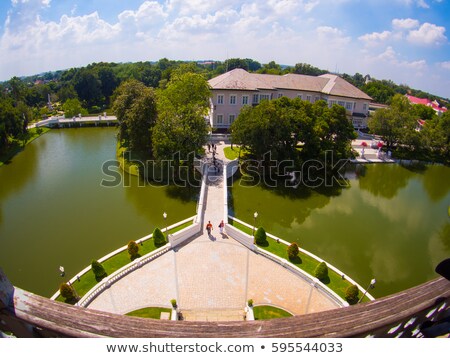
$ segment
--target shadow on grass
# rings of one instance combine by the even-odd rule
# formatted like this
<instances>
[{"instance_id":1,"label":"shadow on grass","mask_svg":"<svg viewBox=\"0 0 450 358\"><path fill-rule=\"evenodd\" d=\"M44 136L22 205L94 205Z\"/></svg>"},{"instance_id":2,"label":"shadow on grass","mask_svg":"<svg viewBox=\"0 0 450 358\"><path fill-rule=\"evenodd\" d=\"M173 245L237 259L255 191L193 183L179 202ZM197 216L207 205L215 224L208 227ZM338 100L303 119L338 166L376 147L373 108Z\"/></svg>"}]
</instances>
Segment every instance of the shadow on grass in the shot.
<instances>
[{"instance_id":1,"label":"shadow on grass","mask_svg":"<svg viewBox=\"0 0 450 358\"><path fill-rule=\"evenodd\" d=\"M106 273L104 275L100 276L95 276L95 279L97 283L101 281L106 277L109 275Z\"/></svg>"},{"instance_id":2,"label":"shadow on grass","mask_svg":"<svg viewBox=\"0 0 450 358\"><path fill-rule=\"evenodd\" d=\"M137 253L137 254L130 256L130 260L133 261L141 257L141 254Z\"/></svg>"},{"instance_id":3,"label":"shadow on grass","mask_svg":"<svg viewBox=\"0 0 450 358\"><path fill-rule=\"evenodd\" d=\"M302 260L299 256L295 256L297 257L289 258L289 260L290 262L296 265L301 264L302 264L303 261Z\"/></svg>"},{"instance_id":4,"label":"shadow on grass","mask_svg":"<svg viewBox=\"0 0 450 358\"><path fill-rule=\"evenodd\" d=\"M320 280L320 281L326 285L328 285L331 281L329 277L330 276L328 276L324 278Z\"/></svg>"}]
</instances>

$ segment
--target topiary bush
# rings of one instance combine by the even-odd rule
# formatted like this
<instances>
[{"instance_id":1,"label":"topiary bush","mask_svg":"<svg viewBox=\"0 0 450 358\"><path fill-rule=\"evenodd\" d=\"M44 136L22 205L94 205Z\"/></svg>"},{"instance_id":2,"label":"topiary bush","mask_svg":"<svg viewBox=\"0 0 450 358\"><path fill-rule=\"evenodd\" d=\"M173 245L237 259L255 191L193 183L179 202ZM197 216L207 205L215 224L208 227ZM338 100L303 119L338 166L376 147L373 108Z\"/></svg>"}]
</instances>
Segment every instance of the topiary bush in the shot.
<instances>
[{"instance_id":1,"label":"topiary bush","mask_svg":"<svg viewBox=\"0 0 450 358\"><path fill-rule=\"evenodd\" d=\"M140 257L139 253L139 248L138 244L134 241L130 241L128 244L128 251L131 260L135 260L136 258Z\"/></svg>"},{"instance_id":2,"label":"topiary bush","mask_svg":"<svg viewBox=\"0 0 450 358\"><path fill-rule=\"evenodd\" d=\"M260 227L261 228L258 228L255 234L255 243L258 245L262 246L266 246L268 245L267 236L265 231L264 228Z\"/></svg>"},{"instance_id":3,"label":"topiary bush","mask_svg":"<svg viewBox=\"0 0 450 358\"><path fill-rule=\"evenodd\" d=\"M107 276L107 274L104 268L101 263L100 264L97 260L93 260L91 264L91 267L97 281L99 281L105 277Z\"/></svg>"},{"instance_id":4,"label":"topiary bush","mask_svg":"<svg viewBox=\"0 0 450 358\"><path fill-rule=\"evenodd\" d=\"M287 251L287 252L289 260L293 261L294 260L298 257L299 253L299 248L297 244L296 243L292 243L288 246Z\"/></svg>"},{"instance_id":5,"label":"topiary bush","mask_svg":"<svg viewBox=\"0 0 450 358\"><path fill-rule=\"evenodd\" d=\"M62 283L60 286L60 293L62 297L66 299L66 301L73 301L75 298L75 294L73 289L70 285L66 283Z\"/></svg>"},{"instance_id":6,"label":"topiary bush","mask_svg":"<svg viewBox=\"0 0 450 358\"><path fill-rule=\"evenodd\" d=\"M155 246L158 247L164 246L167 242L165 237L161 230L159 228L155 228L153 232L153 238Z\"/></svg>"},{"instance_id":7,"label":"topiary bush","mask_svg":"<svg viewBox=\"0 0 450 358\"><path fill-rule=\"evenodd\" d=\"M314 276L320 280L323 281L327 279L328 279L328 268L326 263L324 262L322 262L318 264L314 272Z\"/></svg>"},{"instance_id":8,"label":"topiary bush","mask_svg":"<svg viewBox=\"0 0 450 358\"><path fill-rule=\"evenodd\" d=\"M346 289L345 298L349 304L356 304L358 301L359 290L357 286L355 285L351 285Z\"/></svg>"}]
</instances>

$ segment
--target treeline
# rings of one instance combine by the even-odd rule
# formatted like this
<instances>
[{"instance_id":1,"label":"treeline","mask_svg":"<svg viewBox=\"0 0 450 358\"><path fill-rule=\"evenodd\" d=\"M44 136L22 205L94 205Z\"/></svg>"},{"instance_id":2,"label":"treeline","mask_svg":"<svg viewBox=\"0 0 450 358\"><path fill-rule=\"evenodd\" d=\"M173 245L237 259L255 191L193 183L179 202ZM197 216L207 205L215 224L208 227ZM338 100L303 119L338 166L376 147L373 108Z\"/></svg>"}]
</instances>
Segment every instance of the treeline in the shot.
<instances>
[{"instance_id":1,"label":"treeline","mask_svg":"<svg viewBox=\"0 0 450 358\"><path fill-rule=\"evenodd\" d=\"M369 120L368 126L371 132L380 135L386 145L387 149L392 151L395 157L400 158L416 159L435 162L440 162L448 165L450 162L450 112L448 111L439 117L430 107L422 105L412 105L406 97L397 93L393 98L389 107L385 109L378 110Z\"/></svg>"}]
</instances>

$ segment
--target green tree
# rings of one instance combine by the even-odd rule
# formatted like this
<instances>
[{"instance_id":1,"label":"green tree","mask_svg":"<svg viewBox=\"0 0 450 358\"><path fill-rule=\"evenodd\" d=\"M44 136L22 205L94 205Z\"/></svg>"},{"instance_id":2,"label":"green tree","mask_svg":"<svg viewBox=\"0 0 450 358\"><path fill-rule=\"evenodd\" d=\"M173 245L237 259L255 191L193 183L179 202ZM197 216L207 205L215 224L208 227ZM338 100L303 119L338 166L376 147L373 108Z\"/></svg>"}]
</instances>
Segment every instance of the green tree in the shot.
<instances>
[{"instance_id":1,"label":"green tree","mask_svg":"<svg viewBox=\"0 0 450 358\"><path fill-rule=\"evenodd\" d=\"M156 98L153 90L137 80L129 80L122 83L117 89L114 96L113 110L117 117L119 124L119 139L125 142L125 146L132 150L136 150L142 153L146 153L148 157L152 157L152 133L157 117Z\"/></svg>"},{"instance_id":2,"label":"green tree","mask_svg":"<svg viewBox=\"0 0 450 358\"><path fill-rule=\"evenodd\" d=\"M111 67L103 65L98 71L98 77L100 81L100 86L101 92L107 104L108 104L112 95L114 91L119 85L119 81L116 76Z\"/></svg>"},{"instance_id":3,"label":"green tree","mask_svg":"<svg viewBox=\"0 0 450 358\"><path fill-rule=\"evenodd\" d=\"M77 72L74 78L74 87L77 92L78 96L81 100L85 102L88 107L91 107L95 105L100 105L104 98L102 94L101 83L96 72L92 69L88 68L84 68Z\"/></svg>"},{"instance_id":4,"label":"green tree","mask_svg":"<svg viewBox=\"0 0 450 358\"><path fill-rule=\"evenodd\" d=\"M208 128L205 119L209 109L210 89L207 82L202 75L190 72L175 71L166 89L158 91L158 117L153 134L153 151L156 158L160 160L167 159L172 159L175 153L179 153L180 158L192 160L191 153L197 153L207 141Z\"/></svg>"},{"instance_id":5,"label":"green tree","mask_svg":"<svg viewBox=\"0 0 450 358\"><path fill-rule=\"evenodd\" d=\"M412 111L416 118L419 119L426 120L430 120L434 118L436 114L436 113L433 108L422 104L415 104L417 105L412 105Z\"/></svg>"},{"instance_id":6,"label":"green tree","mask_svg":"<svg viewBox=\"0 0 450 358\"><path fill-rule=\"evenodd\" d=\"M314 76L319 76L323 74L325 74L329 71L322 70L309 64L303 63L297 63L291 70L293 73L298 74Z\"/></svg>"},{"instance_id":7,"label":"green tree","mask_svg":"<svg viewBox=\"0 0 450 358\"><path fill-rule=\"evenodd\" d=\"M155 246L158 247L164 246L167 242L165 237L161 230L159 228L155 228L152 235L154 242Z\"/></svg>"},{"instance_id":8,"label":"green tree","mask_svg":"<svg viewBox=\"0 0 450 358\"><path fill-rule=\"evenodd\" d=\"M266 246L268 245L267 236L265 231L264 228L260 227L256 230L255 237L255 243L260 246Z\"/></svg>"},{"instance_id":9,"label":"green tree","mask_svg":"<svg viewBox=\"0 0 450 358\"><path fill-rule=\"evenodd\" d=\"M314 276L318 279L322 281L325 281L327 278L328 280L328 268L326 263L324 262L320 262L315 269L314 274Z\"/></svg>"},{"instance_id":10,"label":"green tree","mask_svg":"<svg viewBox=\"0 0 450 358\"><path fill-rule=\"evenodd\" d=\"M352 304L356 304L358 301L359 290L357 286L355 285L350 285L346 290L345 294L345 298L348 303Z\"/></svg>"},{"instance_id":11,"label":"green tree","mask_svg":"<svg viewBox=\"0 0 450 358\"><path fill-rule=\"evenodd\" d=\"M64 113L66 118L70 118L76 116L80 115L78 114L86 115L88 114L87 110L83 108L81 102L76 98L72 98L74 99L69 99L64 103L63 108Z\"/></svg>"},{"instance_id":12,"label":"green tree","mask_svg":"<svg viewBox=\"0 0 450 358\"><path fill-rule=\"evenodd\" d=\"M97 261L98 260L93 260L91 264L91 268L98 282L99 281L102 279L107 276L107 274L102 264Z\"/></svg>"}]
</instances>

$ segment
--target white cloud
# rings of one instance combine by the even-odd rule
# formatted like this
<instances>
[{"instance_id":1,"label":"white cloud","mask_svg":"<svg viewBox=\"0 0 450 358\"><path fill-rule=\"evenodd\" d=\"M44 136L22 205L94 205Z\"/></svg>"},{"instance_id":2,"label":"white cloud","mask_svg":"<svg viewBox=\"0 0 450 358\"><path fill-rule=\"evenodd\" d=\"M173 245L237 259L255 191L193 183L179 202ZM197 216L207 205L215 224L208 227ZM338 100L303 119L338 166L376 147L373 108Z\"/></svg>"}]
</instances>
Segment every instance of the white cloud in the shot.
<instances>
[{"instance_id":1,"label":"white cloud","mask_svg":"<svg viewBox=\"0 0 450 358\"><path fill-rule=\"evenodd\" d=\"M389 31L384 31L380 33L378 32L374 32L370 34L366 34L358 38L359 40L364 42L368 46L372 46L385 41L391 38L393 32Z\"/></svg>"},{"instance_id":2,"label":"white cloud","mask_svg":"<svg viewBox=\"0 0 450 358\"><path fill-rule=\"evenodd\" d=\"M419 27L420 23L418 20L408 18L406 19L393 19L392 22L393 27L397 29L411 29Z\"/></svg>"},{"instance_id":3,"label":"white cloud","mask_svg":"<svg viewBox=\"0 0 450 358\"><path fill-rule=\"evenodd\" d=\"M408 41L415 44L422 45L440 45L446 42L448 38L444 34L446 30L445 27L439 26L432 24L428 23L424 23L419 29L410 31L409 35L407 37Z\"/></svg>"},{"instance_id":4,"label":"white cloud","mask_svg":"<svg viewBox=\"0 0 450 358\"><path fill-rule=\"evenodd\" d=\"M442 62L438 63L439 66L444 69L449 70L450 70L450 61L444 61L446 62Z\"/></svg>"},{"instance_id":5,"label":"white cloud","mask_svg":"<svg viewBox=\"0 0 450 358\"><path fill-rule=\"evenodd\" d=\"M351 39L350 37L344 35L343 31L337 28L332 27L328 26L321 26L316 29L318 39L326 43L331 47L339 47L350 43Z\"/></svg>"}]
</instances>

